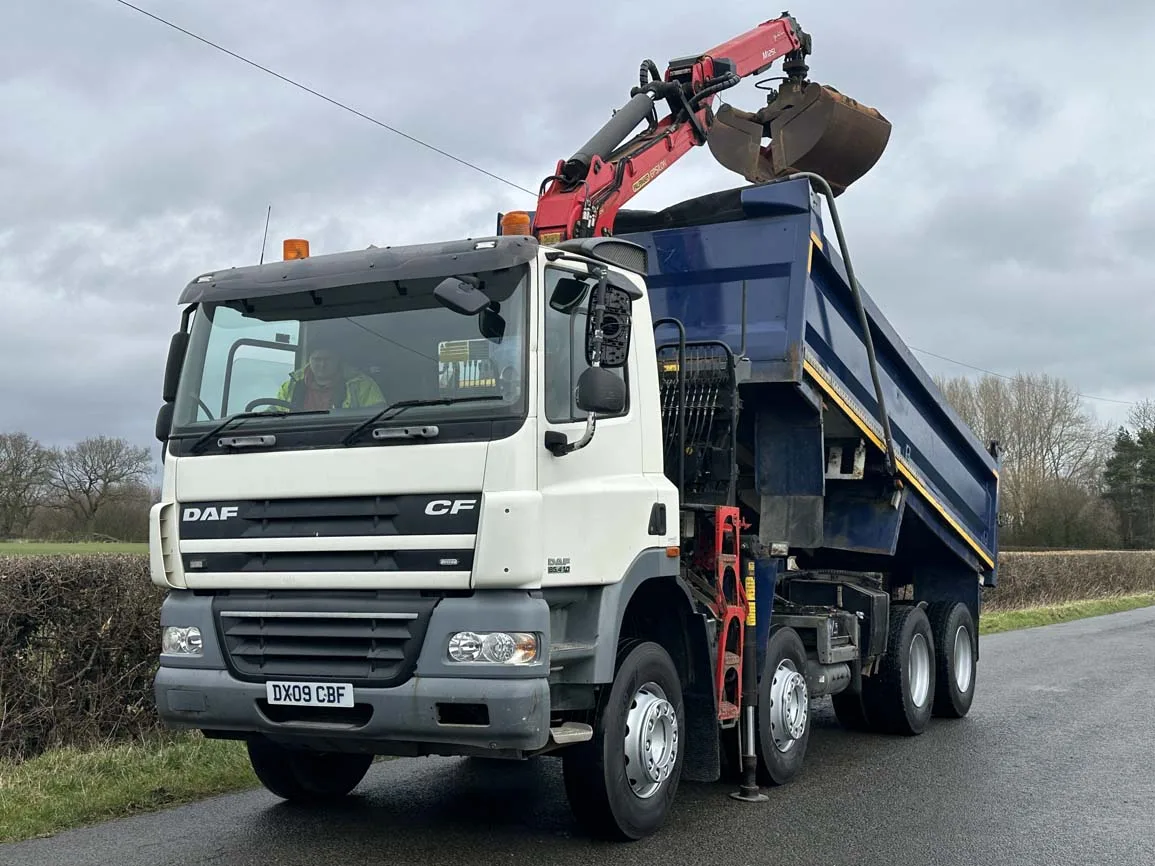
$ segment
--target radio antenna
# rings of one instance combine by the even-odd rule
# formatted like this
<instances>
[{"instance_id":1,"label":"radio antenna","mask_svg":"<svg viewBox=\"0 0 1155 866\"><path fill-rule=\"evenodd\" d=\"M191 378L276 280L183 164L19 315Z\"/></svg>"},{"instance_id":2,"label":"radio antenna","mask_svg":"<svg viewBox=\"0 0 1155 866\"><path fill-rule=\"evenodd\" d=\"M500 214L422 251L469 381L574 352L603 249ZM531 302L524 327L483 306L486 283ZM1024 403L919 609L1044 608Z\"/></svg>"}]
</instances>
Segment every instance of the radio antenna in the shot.
<instances>
[{"instance_id":1,"label":"radio antenna","mask_svg":"<svg viewBox=\"0 0 1155 866\"><path fill-rule=\"evenodd\" d=\"M264 235L262 241L260 259L260 264L263 264L265 254L267 239L270 218L271 216L271 204L270 204L267 211L266 220L264 231Z\"/></svg>"}]
</instances>

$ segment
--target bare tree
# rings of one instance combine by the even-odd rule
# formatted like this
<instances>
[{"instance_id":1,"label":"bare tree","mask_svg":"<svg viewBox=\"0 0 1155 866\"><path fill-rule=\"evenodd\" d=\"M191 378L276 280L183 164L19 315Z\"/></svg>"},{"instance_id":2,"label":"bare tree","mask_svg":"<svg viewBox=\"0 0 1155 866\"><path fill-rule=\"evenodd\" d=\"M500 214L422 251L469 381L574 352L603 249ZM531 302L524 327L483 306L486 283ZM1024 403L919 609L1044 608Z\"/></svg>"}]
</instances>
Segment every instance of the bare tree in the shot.
<instances>
[{"instance_id":1,"label":"bare tree","mask_svg":"<svg viewBox=\"0 0 1155 866\"><path fill-rule=\"evenodd\" d=\"M1128 417L1128 422L1131 428L1137 432L1145 430L1150 431L1155 430L1155 401L1147 399L1137 403L1130 411Z\"/></svg>"},{"instance_id":2,"label":"bare tree","mask_svg":"<svg viewBox=\"0 0 1155 866\"><path fill-rule=\"evenodd\" d=\"M1001 458L1000 497L1003 511L1017 537L1054 535L1043 523L1056 513L1056 497L1076 497L1076 491L1097 495L1102 490L1102 471L1114 441L1109 425L1099 424L1083 405L1082 399L1072 384L1047 375L1020 375L1008 379L988 375L975 382L965 378L942 380L938 383L946 398L982 441L998 440Z\"/></svg>"},{"instance_id":3,"label":"bare tree","mask_svg":"<svg viewBox=\"0 0 1155 866\"><path fill-rule=\"evenodd\" d=\"M54 505L67 511L74 521L75 529L92 532L98 515L108 504L135 496L141 485L147 484L153 463L147 448L135 446L123 439L100 436L84 440L67 449L54 451L51 456L49 486L54 496Z\"/></svg>"},{"instance_id":4,"label":"bare tree","mask_svg":"<svg viewBox=\"0 0 1155 866\"><path fill-rule=\"evenodd\" d=\"M99 537L125 542L147 542L149 529L149 508L159 497L154 496L155 491L143 485L134 483L126 486L116 500L108 503L103 507L93 521L92 532Z\"/></svg>"},{"instance_id":5,"label":"bare tree","mask_svg":"<svg viewBox=\"0 0 1155 866\"><path fill-rule=\"evenodd\" d=\"M23 533L31 521L35 509L43 497L49 477L50 452L25 433L0 434L0 538L14 537Z\"/></svg>"}]
</instances>

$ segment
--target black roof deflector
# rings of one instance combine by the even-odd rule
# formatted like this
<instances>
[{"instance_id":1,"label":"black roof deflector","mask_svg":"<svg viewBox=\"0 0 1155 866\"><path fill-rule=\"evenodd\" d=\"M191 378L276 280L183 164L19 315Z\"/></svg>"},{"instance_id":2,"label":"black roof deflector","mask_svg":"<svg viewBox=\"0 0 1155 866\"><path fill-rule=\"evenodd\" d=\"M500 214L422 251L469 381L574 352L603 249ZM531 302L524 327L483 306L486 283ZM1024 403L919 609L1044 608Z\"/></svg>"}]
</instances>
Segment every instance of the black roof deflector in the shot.
<instances>
[{"instance_id":1,"label":"black roof deflector","mask_svg":"<svg viewBox=\"0 0 1155 866\"><path fill-rule=\"evenodd\" d=\"M539 246L536 238L526 235L462 240L360 250L286 261L232 268L205 274L191 281L179 297L179 304L208 303L322 290L333 287L365 283L427 279L507 269L527 263L536 257Z\"/></svg>"}]
</instances>

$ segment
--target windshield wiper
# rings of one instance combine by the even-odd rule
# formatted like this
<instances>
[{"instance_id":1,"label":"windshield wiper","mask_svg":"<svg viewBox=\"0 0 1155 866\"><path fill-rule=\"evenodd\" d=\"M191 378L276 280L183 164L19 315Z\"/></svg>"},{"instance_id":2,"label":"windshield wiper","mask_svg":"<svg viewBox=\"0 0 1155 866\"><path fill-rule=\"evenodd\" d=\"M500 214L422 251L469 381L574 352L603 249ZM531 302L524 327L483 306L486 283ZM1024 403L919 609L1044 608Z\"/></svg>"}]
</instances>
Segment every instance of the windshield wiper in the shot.
<instances>
[{"instance_id":1,"label":"windshield wiper","mask_svg":"<svg viewBox=\"0 0 1155 866\"><path fill-rule=\"evenodd\" d=\"M315 410L280 412L273 413L266 411L254 411L235 413L197 439L189 448L190 453L194 452L199 449L201 445L224 430L235 422L254 417L272 417L329 414L329 410Z\"/></svg>"},{"instance_id":2,"label":"windshield wiper","mask_svg":"<svg viewBox=\"0 0 1155 866\"><path fill-rule=\"evenodd\" d=\"M364 430L379 422L388 413L396 409L398 414L408 408L447 405L471 402L499 400L504 399L500 394L485 395L464 397L452 397L428 399L419 399L399 401L387 406L354 428L344 439L343 444L348 445Z\"/></svg>"}]
</instances>

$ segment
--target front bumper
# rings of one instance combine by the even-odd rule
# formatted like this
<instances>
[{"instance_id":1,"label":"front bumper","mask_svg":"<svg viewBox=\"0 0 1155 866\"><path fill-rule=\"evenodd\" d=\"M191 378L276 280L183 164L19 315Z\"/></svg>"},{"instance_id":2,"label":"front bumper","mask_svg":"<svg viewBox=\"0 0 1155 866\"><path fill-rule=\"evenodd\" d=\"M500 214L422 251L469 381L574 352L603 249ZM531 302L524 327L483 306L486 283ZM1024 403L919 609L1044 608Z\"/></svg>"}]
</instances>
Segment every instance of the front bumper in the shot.
<instances>
[{"instance_id":1,"label":"front bumper","mask_svg":"<svg viewBox=\"0 0 1155 866\"><path fill-rule=\"evenodd\" d=\"M176 590L168 593L161 610L161 626L197 626L203 635L203 655L196 657L162 655L153 690L161 721L170 728L198 729L232 737L261 734L282 742L333 750L372 751L381 754L461 754L532 751L545 747L550 740L549 607L543 599L525 591L496 590L438 600L415 633L410 662L389 682L361 683L326 664L332 657L322 646L314 659L291 672L269 674L267 679L300 682L352 682L355 707L318 710L268 705L264 677L238 669L219 627L221 609L267 610L276 622L287 612L321 611L335 607L356 610L355 617L367 612L411 609L405 598L374 593L360 601L318 593L264 596L258 591L211 596ZM524 665L454 664L445 656L449 635L462 630L505 630L537 633L543 652L536 662Z\"/></svg>"},{"instance_id":2,"label":"front bumper","mask_svg":"<svg viewBox=\"0 0 1155 866\"><path fill-rule=\"evenodd\" d=\"M222 732L260 733L284 742L305 741L337 750L376 751L402 754L406 753L511 750L526 751L544 748L549 738L549 687L546 678L496 679L436 678L413 677L395 688L354 688L355 704L349 721L341 721L335 711L332 721L315 721L304 714L294 719L293 708L267 706L265 685L239 681L227 671L161 666L155 680L155 694L160 717L167 726Z\"/></svg>"}]
</instances>

